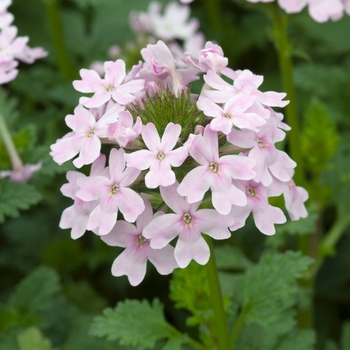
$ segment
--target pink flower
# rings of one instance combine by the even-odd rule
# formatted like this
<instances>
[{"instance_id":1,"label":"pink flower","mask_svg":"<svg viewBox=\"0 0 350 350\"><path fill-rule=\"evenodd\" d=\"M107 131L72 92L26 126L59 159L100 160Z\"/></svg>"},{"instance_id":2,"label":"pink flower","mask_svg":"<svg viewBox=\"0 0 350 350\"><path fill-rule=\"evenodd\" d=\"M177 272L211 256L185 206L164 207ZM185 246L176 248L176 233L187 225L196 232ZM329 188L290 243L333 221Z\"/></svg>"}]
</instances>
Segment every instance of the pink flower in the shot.
<instances>
[{"instance_id":1,"label":"pink flower","mask_svg":"<svg viewBox=\"0 0 350 350\"><path fill-rule=\"evenodd\" d=\"M147 47L141 50L141 54L146 63L143 70L139 74L147 80L145 81L158 79L165 80L168 76L171 78L173 91L176 97L178 96L182 82L182 78L180 74L177 70L175 64L175 60L172 54L168 48L163 41L159 41L154 45L148 44Z\"/></svg>"},{"instance_id":2,"label":"pink flower","mask_svg":"<svg viewBox=\"0 0 350 350\"><path fill-rule=\"evenodd\" d=\"M256 227L263 233L267 235L273 235L275 232L274 224L281 224L286 222L286 217L281 209L270 205L268 201L268 189L260 183L256 183L253 179L249 181L234 181L237 187L246 193L248 201L246 206L233 206L231 213L236 222L229 228L232 230L236 230L244 226L246 219L252 211Z\"/></svg>"},{"instance_id":3,"label":"pink flower","mask_svg":"<svg viewBox=\"0 0 350 350\"><path fill-rule=\"evenodd\" d=\"M7 12L7 8L11 5L12 1L13 0L1 0L0 3L0 29L7 27L13 22L14 17L11 13Z\"/></svg>"},{"instance_id":4,"label":"pink flower","mask_svg":"<svg viewBox=\"0 0 350 350\"><path fill-rule=\"evenodd\" d=\"M300 12L304 7L308 5L309 13L314 20L318 22L325 22L329 20L339 20L343 15L344 10L349 14L349 6L347 0L278 0L278 5L288 13L295 13ZM257 2L271 2L274 0L247 0L247 1L256 3Z\"/></svg>"},{"instance_id":5,"label":"pink flower","mask_svg":"<svg viewBox=\"0 0 350 350\"><path fill-rule=\"evenodd\" d=\"M218 45L212 43L209 41L205 44L205 48L201 50L196 55L187 51L182 59L183 63L184 62L188 65L202 72L207 72L209 69L217 73L221 72L222 69L228 65L228 59L224 56L222 48Z\"/></svg>"},{"instance_id":6,"label":"pink flower","mask_svg":"<svg viewBox=\"0 0 350 350\"><path fill-rule=\"evenodd\" d=\"M74 204L63 211L59 225L60 228L65 229L71 228L71 239L77 239L84 235L86 230L89 216L99 203L97 200L86 202L78 198L76 194L80 188L77 183L77 179L87 177L83 174L75 171L70 171L66 174L68 182L61 187L61 191L64 196L74 199ZM105 165L106 157L101 154L94 162L91 167L90 176L107 175Z\"/></svg>"},{"instance_id":7,"label":"pink flower","mask_svg":"<svg viewBox=\"0 0 350 350\"><path fill-rule=\"evenodd\" d=\"M94 115L90 111L79 105L79 106L75 108L74 115L67 115L65 119L66 123L73 131L68 137L58 140L51 148L54 156L53 159L60 164L72 158L79 153L79 157L74 160L73 163L77 168L79 168L86 164L90 164L98 158L101 148L101 140L99 139L106 137L107 128L109 124L115 121L118 117L118 112L105 117L103 116L97 120Z\"/></svg>"},{"instance_id":8,"label":"pink flower","mask_svg":"<svg viewBox=\"0 0 350 350\"><path fill-rule=\"evenodd\" d=\"M232 72L226 69L223 73L229 72L229 78L234 80L233 85L227 82L217 74L210 69L205 76L204 74L204 80L209 86L218 91L205 90L205 95L213 101L217 103L224 103L226 102L235 95L240 94L245 94L254 96L259 103L265 106L276 107L283 107L287 105L289 101L281 101L287 95L284 93L279 93L270 91L266 92L262 92L258 90L263 81L263 76L255 75L251 71L247 70Z\"/></svg>"},{"instance_id":9,"label":"pink flower","mask_svg":"<svg viewBox=\"0 0 350 350\"><path fill-rule=\"evenodd\" d=\"M166 187L160 187L161 196L165 202L174 213L159 216L152 220L145 228L143 232L144 237L150 239L150 247L156 249L161 249L176 237L178 238L175 248L175 258L180 268L185 268L192 259L203 265L208 262L210 254L209 248L201 233L205 233L215 239L225 239L230 237L228 226L232 225L233 221L232 217L220 215L216 210L210 209L205 209L197 210L200 202L190 204L182 197L177 193L177 182L174 185Z\"/></svg>"},{"instance_id":10,"label":"pink flower","mask_svg":"<svg viewBox=\"0 0 350 350\"><path fill-rule=\"evenodd\" d=\"M121 147L125 147L129 143L133 141L140 135L142 128L142 123L140 117L137 117L135 124L133 122L133 117L129 111L123 111L118 114L118 120L108 126L107 135L110 140L115 140Z\"/></svg>"},{"instance_id":11,"label":"pink flower","mask_svg":"<svg viewBox=\"0 0 350 350\"><path fill-rule=\"evenodd\" d=\"M42 165L42 161L40 161L36 164L26 164L21 166L20 168L12 170L0 171L0 179L8 177L12 182L16 182L18 183L22 182L26 182L32 178L33 174L41 169Z\"/></svg>"},{"instance_id":12,"label":"pink flower","mask_svg":"<svg viewBox=\"0 0 350 350\"><path fill-rule=\"evenodd\" d=\"M177 124L171 123L168 124L165 130L161 140L153 123L149 123L142 128L142 137L149 150L142 150L124 155L128 166L143 170L150 169L145 178L145 183L148 188L155 188L159 186L168 186L174 184L176 180L175 174L171 169L171 167L178 167L184 162L188 155L185 147L180 147L174 150L173 149L177 142L181 132L181 126Z\"/></svg>"},{"instance_id":13,"label":"pink flower","mask_svg":"<svg viewBox=\"0 0 350 350\"><path fill-rule=\"evenodd\" d=\"M290 159L288 155L284 152L277 149L276 150L275 143L284 139L285 135L284 131L280 130L276 125L280 125L280 121L271 116L265 125L261 127L259 132L243 131L232 129L231 133L227 136L227 140L234 145L248 150L247 153L248 157L253 159L257 162L253 170L256 171L256 177L253 179L257 182L261 182L266 186L270 185L273 179L271 174L272 174L282 181L287 181L291 179L287 169L292 169L297 165L294 161Z\"/></svg>"},{"instance_id":14,"label":"pink flower","mask_svg":"<svg viewBox=\"0 0 350 350\"><path fill-rule=\"evenodd\" d=\"M98 235L104 235L109 233L112 229L116 221L119 210L123 214L125 221L134 222L144 209L143 201L139 194L128 187L136 180L141 171L135 168L125 168L124 149L112 149L109 158L109 172L108 176L92 176L85 178L79 178L77 182L81 189L76 193L77 197L85 201L99 200L99 204L90 215L88 220L87 229L92 230L97 230Z\"/></svg>"},{"instance_id":15,"label":"pink flower","mask_svg":"<svg viewBox=\"0 0 350 350\"><path fill-rule=\"evenodd\" d=\"M93 70L81 69L80 74L82 80L75 80L73 83L74 88L78 91L85 93L95 93L91 98L85 97L80 97L80 103L88 107L98 107L112 99L116 102L122 105L126 105L134 101L136 98L135 94L142 91L144 87L144 81L141 79L136 79L126 82L125 83L126 71L125 62L119 58L116 62L109 61L104 63L105 78L101 79L97 72Z\"/></svg>"},{"instance_id":16,"label":"pink flower","mask_svg":"<svg viewBox=\"0 0 350 350\"><path fill-rule=\"evenodd\" d=\"M248 180L254 178L256 174L252 169L255 165L255 161L246 157L235 155L230 155L219 157L217 132L213 131L207 126L204 132L204 136L196 136L189 148L189 152L199 165L188 173L178 187L178 193L183 196L186 196L189 203L194 203L202 200L205 194L210 188L212 192L212 202L214 207L220 214L227 215L230 211L233 204L241 206L246 205L247 201L245 193L232 184L232 179L241 179Z\"/></svg>"},{"instance_id":17,"label":"pink flower","mask_svg":"<svg viewBox=\"0 0 350 350\"><path fill-rule=\"evenodd\" d=\"M0 85L7 83L13 80L17 77L18 71L16 68L18 64L18 62L12 59L0 59Z\"/></svg>"},{"instance_id":18,"label":"pink flower","mask_svg":"<svg viewBox=\"0 0 350 350\"><path fill-rule=\"evenodd\" d=\"M213 117L210 123L210 128L215 131L220 131L227 135L231 132L232 128L235 126L241 129L246 129L255 131L259 131L260 126L266 123L265 119L256 113L251 108L255 102L256 97L244 94L237 94L230 98L222 108L220 106L205 96L200 96L197 102L198 108L203 111L206 116Z\"/></svg>"},{"instance_id":19,"label":"pink flower","mask_svg":"<svg viewBox=\"0 0 350 350\"><path fill-rule=\"evenodd\" d=\"M136 226L130 223L123 221L117 221L111 232L101 238L104 242L111 246L118 246L126 249L114 260L112 267L112 274L115 276L127 275L131 285L136 286L144 279L146 273L147 259L154 265L159 273L163 275L169 274L178 266L174 257L174 248L168 244L161 249L153 249L150 245L150 241L143 236L144 228L155 218L163 214L160 212L153 216L152 208L149 202L144 200L145 209L136 222Z\"/></svg>"}]
</instances>

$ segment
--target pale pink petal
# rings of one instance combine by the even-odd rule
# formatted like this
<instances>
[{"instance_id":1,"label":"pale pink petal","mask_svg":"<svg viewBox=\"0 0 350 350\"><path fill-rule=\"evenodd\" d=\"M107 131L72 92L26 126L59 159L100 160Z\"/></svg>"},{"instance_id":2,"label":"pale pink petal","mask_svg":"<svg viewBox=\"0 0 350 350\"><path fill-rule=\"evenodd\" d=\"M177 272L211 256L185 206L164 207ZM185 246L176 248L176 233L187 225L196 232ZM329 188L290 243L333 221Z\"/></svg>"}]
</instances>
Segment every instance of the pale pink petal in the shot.
<instances>
[{"instance_id":1,"label":"pale pink petal","mask_svg":"<svg viewBox=\"0 0 350 350\"><path fill-rule=\"evenodd\" d=\"M101 236L101 238L107 245L112 246L126 247L128 244L130 240L130 236L137 236L136 227L132 224L122 220L116 222L113 228L107 235Z\"/></svg>"},{"instance_id":2,"label":"pale pink petal","mask_svg":"<svg viewBox=\"0 0 350 350\"><path fill-rule=\"evenodd\" d=\"M286 222L286 218L282 210L279 208L272 206L267 202L266 203L262 202L258 202L256 201L254 206L252 209L255 224L258 229L263 233L267 235L271 235L275 234L276 230L275 229L274 224L282 224Z\"/></svg>"},{"instance_id":3,"label":"pale pink petal","mask_svg":"<svg viewBox=\"0 0 350 350\"><path fill-rule=\"evenodd\" d=\"M180 195L187 197L189 203L192 203L200 201L203 199L204 195L209 189L211 185L211 180L206 174L211 171L206 166L200 166L195 168L188 173L180 184L177 190Z\"/></svg>"},{"instance_id":4,"label":"pale pink petal","mask_svg":"<svg viewBox=\"0 0 350 350\"><path fill-rule=\"evenodd\" d=\"M156 128L153 123L148 123L147 125L143 126L142 131L142 138L146 145L149 150L153 152L158 152L161 148L160 138L156 129Z\"/></svg>"},{"instance_id":5,"label":"pale pink petal","mask_svg":"<svg viewBox=\"0 0 350 350\"><path fill-rule=\"evenodd\" d=\"M148 254L148 258L150 261L161 275L167 275L171 273L174 269L178 267L178 265L175 259L174 254L174 249L172 246L168 245L161 249L149 249Z\"/></svg>"},{"instance_id":6,"label":"pale pink petal","mask_svg":"<svg viewBox=\"0 0 350 350\"><path fill-rule=\"evenodd\" d=\"M146 272L147 261L147 257L145 253L141 254L138 249L133 247L134 248L126 248L114 261L112 267L112 276L119 276L126 275L128 278L131 285L135 286L141 283L145 276Z\"/></svg>"},{"instance_id":7,"label":"pale pink petal","mask_svg":"<svg viewBox=\"0 0 350 350\"><path fill-rule=\"evenodd\" d=\"M164 153L170 152L175 146L178 141L181 131L181 125L172 123L169 123L166 127L162 137L161 144L162 144Z\"/></svg>"},{"instance_id":8,"label":"pale pink petal","mask_svg":"<svg viewBox=\"0 0 350 350\"><path fill-rule=\"evenodd\" d=\"M155 249L159 249L163 248L183 231L183 226L181 223L181 218L176 214L166 214L158 217L152 220L149 225L146 226L143 231L143 236L151 240L150 243L151 248Z\"/></svg>"},{"instance_id":9,"label":"pale pink petal","mask_svg":"<svg viewBox=\"0 0 350 350\"><path fill-rule=\"evenodd\" d=\"M185 242L179 239L176 245L175 250L175 258L180 268L184 268L187 267L191 260L195 260L199 265L205 265L209 261L210 253L209 247L202 236L200 236L199 239L190 243L189 242Z\"/></svg>"},{"instance_id":10,"label":"pale pink petal","mask_svg":"<svg viewBox=\"0 0 350 350\"><path fill-rule=\"evenodd\" d=\"M196 226L201 232L206 234L210 236L215 239L228 239L231 235L228 227L234 225L234 220L232 216L224 216L220 214L215 210L211 209L203 209L197 211L195 215L196 217Z\"/></svg>"},{"instance_id":11,"label":"pale pink petal","mask_svg":"<svg viewBox=\"0 0 350 350\"><path fill-rule=\"evenodd\" d=\"M128 188L121 188L118 193L118 203L120 212L123 214L125 220L129 222L135 222L138 216L144 211L145 207L144 203L142 199L139 194L132 190Z\"/></svg>"}]
</instances>

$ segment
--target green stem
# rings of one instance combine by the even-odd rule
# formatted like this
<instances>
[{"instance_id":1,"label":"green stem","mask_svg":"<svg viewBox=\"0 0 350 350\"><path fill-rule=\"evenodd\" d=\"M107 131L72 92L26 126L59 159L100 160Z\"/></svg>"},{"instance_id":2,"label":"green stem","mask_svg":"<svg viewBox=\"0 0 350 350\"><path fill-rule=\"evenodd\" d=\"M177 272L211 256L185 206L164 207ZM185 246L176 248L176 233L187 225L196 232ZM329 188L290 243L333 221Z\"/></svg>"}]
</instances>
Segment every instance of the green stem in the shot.
<instances>
[{"instance_id":1,"label":"green stem","mask_svg":"<svg viewBox=\"0 0 350 350\"><path fill-rule=\"evenodd\" d=\"M229 350L229 344L227 326L226 317L224 308L222 295L218 275L213 247L213 245L210 237L206 236L205 238L210 248L210 258L206 266L212 306L214 312L215 320L216 331L217 341L217 350Z\"/></svg>"},{"instance_id":2,"label":"green stem","mask_svg":"<svg viewBox=\"0 0 350 350\"><path fill-rule=\"evenodd\" d=\"M237 339L242 327L243 326L246 315L246 309L244 306L235 324L232 335L230 339L230 349L233 350Z\"/></svg>"},{"instance_id":3,"label":"green stem","mask_svg":"<svg viewBox=\"0 0 350 350\"><path fill-rule=\"evenodd\" d=\"M295 86L293 76L292 53L292 48L288 36L287 28L288 24L288 16L281 10L277 4L273 4L268 8L268 12L273 24L273 30L272 32L278 55L283 87L283 90L287 93L287 97L290 101L286 108L287 123L290 125L291 129L288 134L288 141L289 151L292 159L296 161L297 165L294 176L294 181L301 186L305 186L306 183L303 162L303 158L300 145L301 138L299 117L297 108ZM297 243L298 249L305 255L309 255L310 245L309 236L305 235L299 235Z\"/></svg>"},{"instance_id":4,"label":"green stem","mask_svg":"<svg viewBox=\"0 0 350 350\"><path fill-rule=\"evenodd\" d=\"M318 252L316 261L311 272L311 277L315 277L324 260L327 256L331 256L335 254L335 249L336 245L343 234L345 230L350 224L350 216L346 214L339 215L329 231L326 235L321 241L318 247Z\"/></svg>"},{"instance_id":5,"label":"green stem","mask_svg":"<svg viewBox=\"0 0 350 350\"><path fill-rule=\"evenodd\" d=\"M288 135L288 144L291 157L296 161L298 165L295 170L294 179L298 185L305 186L306 182L303 163L303 158L300 145L301 140L300 125L296 101L296 94L293 76L292 53L292 48L288 36L287 28L288 24L288 16L279 8L278 4L274 3L268 8L268 12L273 24L273 36L278 55L283 87L283 90L287 93L287 97L290 102L286 107L287 123L291 126L291 130ZM313 327L313 304L311 299L308 308L298 310L298 319L299 327L309 329ZM297 239L297 248L305 255L311 255L310 237L307 235L299 235ZM312 291L314 284L314 278L306 278L301 281L302 285L308 288Z\"/></svg>"},{"instance_id":6,"label":"green stem","mask_svg":"<svg viewBox=\"0 0 350 350\"><path fill-rule=\"evenodd\" d=\"M300 147L300 126L296 101L296 94L293 76L292 61L292 50L287 31L288 21L287 15L281 10L277 4L273 4L269 13L273 23L273 37L274 37L279 60L283 87L284 92L286 92L289 103L286 107L287 121L291 128L291 130L288 134L288 143L290 150L291 157L296 161L298 165L295 172L294 179L297 184L301 185L305 185L305 178L303 166L303 159Z\"/></svg>"},{"instance_id":7,"label":"green stem","mask_svg":"<svg viewBox=\"0 0 350 350\"><path fill-rule=\"evenodd\" d=\"M64 42L64 38L62 25L60 15L59 0L44 0L46 5L48 18L51 29L51 33L53 42L55 47L57 63L58 68L61 74L68 79L71 80L75 77L72 70L71 62L69 58L67 49Z\"/></svg>"},{"instance_id":8,"label":"green stem","mask_svg":"<svg viewBox=\"0 0 350 350\"><path fill-rule=\"evenodd\" d=\"M210 27L217 31L221 30L222 28L222 17L219 4L221 2L218 0L205 0L205 4L206 10L210 25Z\"/></svg>"},{"instance_id":9,"label":"green stem","mask_svg":"<svg viewBox=\"0 0 350 350\"><path fill-rule=\"evenodd\" d=\"M3 141L5 147L7 151L10 158L11 163L13 171L18 171L22 169L23 165L21 158L19 156L16 148L11 137L11 135L7 127L6 122L2 114L0 114L0 135Z\"/></svg>"}]
</instances>

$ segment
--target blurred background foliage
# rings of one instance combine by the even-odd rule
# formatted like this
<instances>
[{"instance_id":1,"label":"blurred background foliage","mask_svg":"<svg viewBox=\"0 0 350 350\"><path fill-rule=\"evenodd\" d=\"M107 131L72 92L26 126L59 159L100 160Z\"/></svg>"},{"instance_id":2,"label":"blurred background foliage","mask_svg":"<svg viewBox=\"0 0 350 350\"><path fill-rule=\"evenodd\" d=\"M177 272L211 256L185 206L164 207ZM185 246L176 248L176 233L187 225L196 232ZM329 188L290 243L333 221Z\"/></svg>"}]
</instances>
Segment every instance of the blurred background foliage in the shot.
<instances>
[{"instance_id":1,"label":"blurred background foliage","mask_svg":"<svg viewBox=\"0 0 350 350\"><path fill-rule=\"evenodd\" d=\"M28 184L18 185L0 179L0 350L83 350L125 349L117 343L88 336L92 319L105 308L127 298L153 300L156 296L164 305L165 318L176 328L197 336L196 326L205 315L190 303L178 298L174 287L169 287L170 277L160 276L149 264L146 279L137 287L131 287L125 277L115 278L110 274L110 267L119 250L106 245L95 236L88 233L76 241L71 240L69 230L60 230L58 225L62 211L72 203L60 194L60 186L66 182L65 173L72 168L70 164L59 167L49 158L49 146L68 131L63 118L73 112L80 95L73 89L72 80L79 78L79 69L88 67L93 60L108 61L107 51L112 44L128 48L136 37L127 24L130 10L146 11L149 0L14 0L10 10L15 16L14 24L19 28L19 35L29 35L31 47L41 46L50 53L48 57L30 65L20 65L18 78L0 89L0 111L5 117L24 163L33 163L43 159L43 167ZM293 47L294 75L297 91L297 102L304 130L300 146L303 152L311 197L308 218L279 227L276 236L266 239L249 220L245 228L235 231L218 256L223 288L227 294L239 295L238 287L243 288L258 272L252 270L264 251L283 251L295 248L295 236L316 234L318 242L332 225L339 210L346 213L350 207L350 47L350 16L345 16L340 21L321 24L314 22L305 11L290 17L289 32ZM233 69L248 69L265 77L262 90L282 91L276 51L271 40L271 25L267 17L254 7L228 0L218 1L220 13L211 10L211 1L197 0L191 5L192 15L200 20L200 29L206 38L221 45ZM316 276L313 306L318 349L345 350L350 348L350 261L350 236L347 229L340 239L332 256L325 258ZM266 336L262 348L244 341L244 332L260 337L259 320L245 328L237 349L272 349ZM0 169L9 169L10 163L0 140ZM130 49L124 51L129 64L137 62L138 56ZM291 311L277 308L273 311L287 321ZM298 342L305 345L309 338L307 334L299 334ZM187 328L184 321L189 313L182 308L193 312ZM271 333L276 327L276 320L270 321ZM298 298L302 304L304 290L300 289ZM176 278L186 282L186 277L176 274ZM170 288L173 300L180 310L169 299ZM234 275L238 283L228 281ZM281 345L273 349L290 349ZM192 287L183 282L184 290ZM271 293L265 288L266 299ZM305 347L289 347L298 350Z\"/></svg>"}]
</instances>

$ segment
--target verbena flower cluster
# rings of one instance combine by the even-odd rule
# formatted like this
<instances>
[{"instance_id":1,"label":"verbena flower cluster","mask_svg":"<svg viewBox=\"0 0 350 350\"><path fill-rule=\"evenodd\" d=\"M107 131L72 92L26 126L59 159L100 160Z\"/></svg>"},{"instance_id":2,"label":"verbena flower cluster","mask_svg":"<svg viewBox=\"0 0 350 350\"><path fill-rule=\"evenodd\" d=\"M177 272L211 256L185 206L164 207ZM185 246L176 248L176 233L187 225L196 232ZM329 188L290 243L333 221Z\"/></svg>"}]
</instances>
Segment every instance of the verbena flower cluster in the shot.
<instances>
[{"instance_id":1,"label":"verbena flower cluster","mask_svg":"<svg viewBox=\"0 0 350 350\"><path fill-rule=\"evenodd\" d=\"M46 51L39 47L35 48L30 48L27 44L29 40L28 36L21 37L17 37L18 28L10 24L14 21L14 16L7 10L13 0L0 0L0 78L0 84L4 84L15 79L18 73L16 68L18 64L18 60L27 63L33 63L36 59L44 57L48 54Z\"/></svg>"},{"instance_id":2,"label":"verbena flower cluster","mask_svg":"<svg viewBox=\"0 0 350 350\"><path fill-rule=\"evenodd\" d=\"M147 259L151 262L161 274L170 274L175 267L185 268L192 259L206 265L211 254L202 233L220 240L229 238L232 232L243 226L251 212L257 227L264 234L271 235L275 233L274 225L284 223L286 218L282 210L269 204L269 197L283 194L287 211L294 221L307 215L304 203L309 196L304 189L295 185L293 175L296 164L286 153L276 148L275 143L283 140L289 127L282 121L283 115L274 111L271 107L283 107L289 102L283 100L285 93L265 92L258 90L264 79L248 70L234 71L227 67L228 61L219 45L208 42L197 54L184 53L181 68L177 66L174 56L162 40L141 50L143 59L127 73L124 60L104 62L104 76L100 77L95 70L84 69L80 71L81 80L72 82L77 91L90 94L81 98L73 114L66 116L65 121L71 131L51 146L53 158L59 165L74 158L73 163L77 168L91 164L89 176L77 171L69 171L67 175L68 183L61 188L62 193L74 201L73 205L63 211L60 228L70 228L72 239L80 238L87 229L98 235L109 245L126 248L113 262L112 273L116 276L127 275L132 286L139 284L145 276ZM200 96L190 93L190 84L199 78L199 74L204 74L204 84ZM110 151L107 157L101 153L103 143Z\"/></svg>"},{"instance_id":3,"label":"verbena flower cluster","mask_svg":"<svg viewBox=\"0 0 350 350\"><path fill-rule=\"evenodd\" d=\"M344 12L350 15L350 0L277 0L279 6L283 9L288 13L297 13L303 10L307 5L310 16L316 21L319 22L325 22L329 20L336 21L343 17ZM253 3L262 2L266 3L268 2L272 2L275 0L246 0Z\"/></svg>"}]
</instances>

